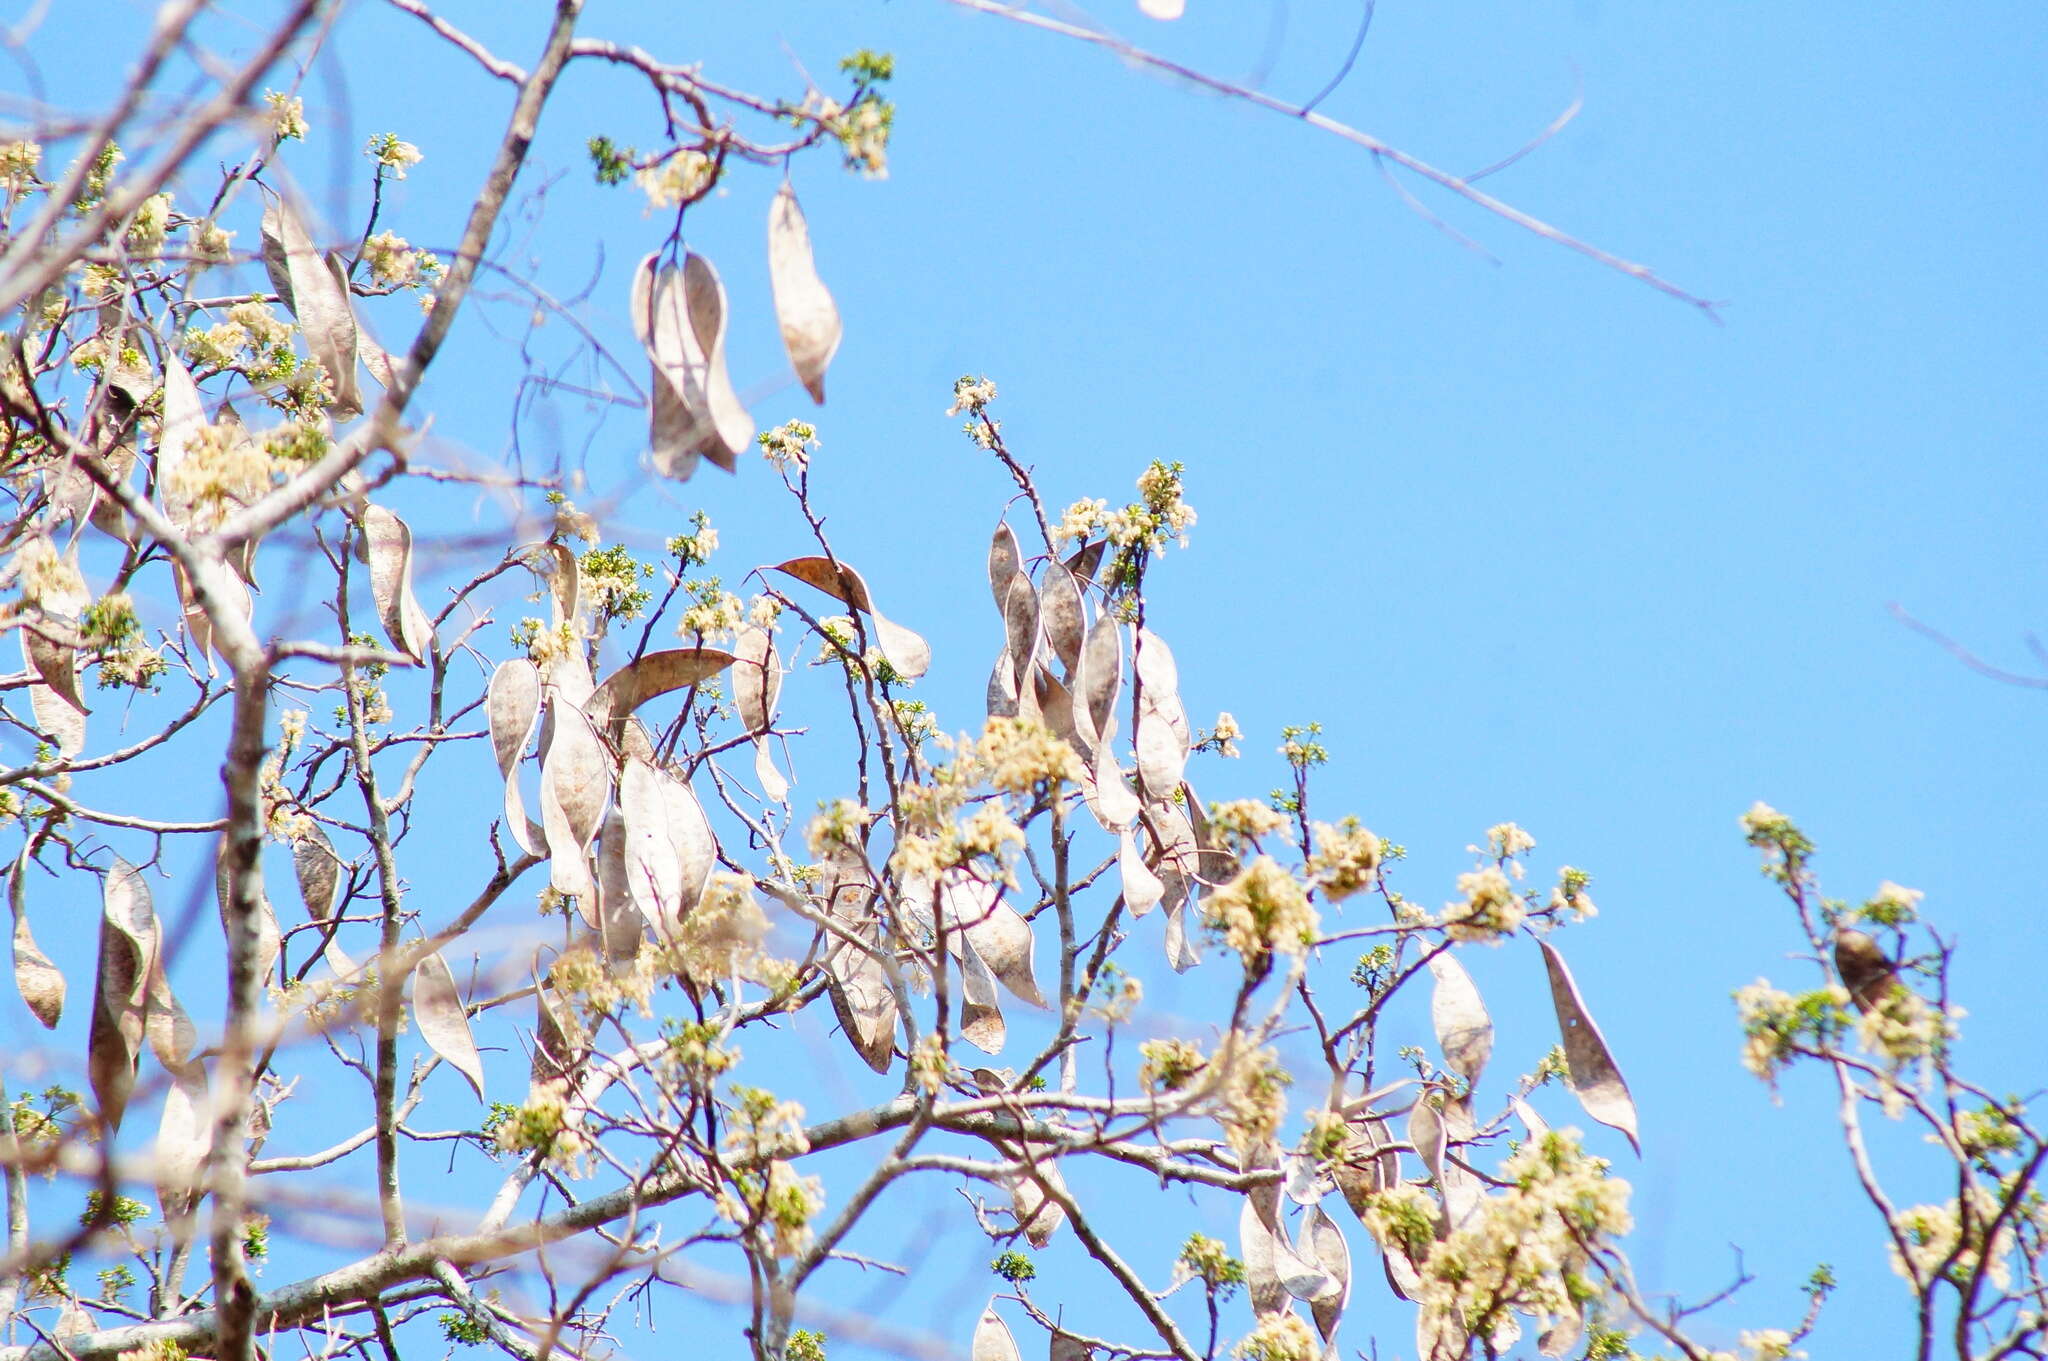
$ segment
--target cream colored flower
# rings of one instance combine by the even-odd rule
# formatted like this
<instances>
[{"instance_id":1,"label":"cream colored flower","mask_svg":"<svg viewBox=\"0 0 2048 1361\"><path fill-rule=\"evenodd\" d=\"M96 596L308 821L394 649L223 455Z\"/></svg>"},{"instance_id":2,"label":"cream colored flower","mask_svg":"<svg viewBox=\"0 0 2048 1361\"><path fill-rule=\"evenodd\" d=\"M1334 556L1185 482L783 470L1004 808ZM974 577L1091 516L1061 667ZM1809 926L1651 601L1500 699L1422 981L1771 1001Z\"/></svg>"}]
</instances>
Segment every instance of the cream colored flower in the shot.
<instances>
[{"instance_id":1,"label":"cream colored flower","mask_svg":"<svg viewBox=\"0 0 2048 1361\"><path fill-rule=\"evenodd\" d=\"M1336 902L1370 888L1376 883L1383 858L1383 845L1380 838L1362 826L1355 817L1346 817L1340 824L1313 823L1313 854L1308 858L1307 869L1312 880L1328 900Z\"/></svg>"},{"instance_id":2,"label":"cream colored flower","mask_svg":"<svg viewBox=\"0 0 2048 1361\"><path fill-rule=\"evenodd\" d=\"M304 102L302 98L276 91L265 91L264 98L268 107L272 137L279 142L290 139L304 140L309 130L304 115Z\"/></svg>"},{"instance_id":3,"label":"cream colored flower","mask_svg":"<svg viewBox=\"0 0 2048 1361\"><path fill-rule=\"evenodd\" d=\"M1525 906L1506 876L1498 867L1489 866L1460 876L1456 885L1464 901L1447 904L1442 914L1442 922L1451 939L1461 942L1482 942L1496 945L1519 927L1525 917Z\"/></svg>"},{"instance_id":4,"label":"cream colored flower","mask_svg":"<svg viewBox=\"0 0 2048 1361\"><path fill-rule=\"evenodd\" d=\"M1205 921L1224 936L1226 944L1241 956L1248 971L1263 965L1273 952L1301 956L1313 940L1319 927L1318 917L1299 882L1268 856L1261 855L1229 882L1207 895L1199 905Z\"/></svg>"}]
</instances>

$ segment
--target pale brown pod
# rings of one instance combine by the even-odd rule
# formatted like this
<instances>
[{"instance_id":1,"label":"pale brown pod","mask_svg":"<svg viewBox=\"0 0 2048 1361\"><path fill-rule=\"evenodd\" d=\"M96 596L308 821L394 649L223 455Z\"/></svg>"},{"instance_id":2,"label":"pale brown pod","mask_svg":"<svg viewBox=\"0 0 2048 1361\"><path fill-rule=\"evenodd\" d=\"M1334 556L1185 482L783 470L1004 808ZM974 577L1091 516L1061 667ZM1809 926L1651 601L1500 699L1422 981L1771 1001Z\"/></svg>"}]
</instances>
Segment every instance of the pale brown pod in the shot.
<instances>
[{"instance_id":1,"label":"pale brown pod","mask_svg":"<svg viewBox=\"0 0 2048 1361\"><path fill-rule=\"evenodd\" d=\"M369 504L362 513L364 548L370 570L372 591L383 630L395 649L418 663L424 662L434 640L431 620L413 593L413 539L410 529L399 516L385 508Z\"/></svg>"},{"instance_id":2,"label":"pale brown pod","mask_svg":"<svg viewBox=\"0 0 2048 1361\"><path fill-rule=\"evenodd\" d=\"M481 1057L453 975L438 950L423 956L415 967L412 1000L415 1020L422 1037L438 1056L455 1068L469 1082L480 1101L485 1099Z\"/></svg>"},{"instance_id":3,"label":"pale brown pod","mask_svg":"<svg viewBox=\"0 0 2048 1361\"><path fill-rule=\"evenodd\" d=\"M1466 969L1446 950L1433 955L1428 963L1435 980L1431 1006L1432 1020L1440 1048L1448 1066L1475 1087L1493 1049L1494 1029L1480 994Z\"/></svg>"},{"instance_id":4,"label":"pale brown pod","mask_svg":"<svg viewBox=\"0 0 2048 1361\"><path fill-rule=\"evenodd\" d=\"M297 321L310 351L330 377L334 399L329 412L339 420L362 412L357 372L359 357L359 329L346 289L315 245L295 210L281 196L267 196L260 226L262 255L274 287Z\"/></svg>"},{"instance_id":5,"label":"pale brown pod","mask_svg":"<svg viewBox=\"0 0 2048 1361\"><path fill-rule=\"evenodd\" d=\"M794 371L815 403L825 402L825 373L840 343L844 329L834 300L817 273L807 222L791 187L785 182L771 202L768 221L768 259L774 303L779 328Z\"/></svg>"},{"instance_id":6,"label":"pale brown pod","mask_svg":"<svg viewBox=\"0 0 2048 1361\"><path fill-rule=\"evenodd\" d=\"M1610 1050L1583 1001L1561 954L1546 941L1539 943L1544 958L1567 1061L1570 1085L1582 1108L1595 1120L1622 1132L1640 1156L1636 1111L1626 1083Z\"/></svg>"},{"instance_id":7,"label":"pale brown pod","mask_svg":"<svg viewBox=\"0 0 2048 1361\"><path fill-rule=\"evenodd\" d=\"M874 604L869 588L859 573L849 565L818 556L795 558L776 565L774 569L793 577L870 616L873 623L875 643L892 668L908 681L923 677L929 666L932 652L921 636L887 619Z\"/></svg>"}]
</instances>

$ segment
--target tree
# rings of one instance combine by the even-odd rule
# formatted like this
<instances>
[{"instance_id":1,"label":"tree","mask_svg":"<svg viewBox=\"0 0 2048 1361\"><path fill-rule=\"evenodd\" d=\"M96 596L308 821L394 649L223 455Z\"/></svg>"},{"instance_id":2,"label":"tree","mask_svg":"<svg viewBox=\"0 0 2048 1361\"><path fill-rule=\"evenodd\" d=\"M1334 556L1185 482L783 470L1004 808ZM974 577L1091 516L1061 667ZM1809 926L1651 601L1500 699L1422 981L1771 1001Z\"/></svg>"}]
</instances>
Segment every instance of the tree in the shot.
<instances>
[{"instance_id":1,"label":"tree","mask_svg":"<svg viewBox=\"0 0 2048 1361\"><path fill-rule=\"evenodd\" d=\"M1194 724L1147 588L1195 521L1178 463L1150 462L1128 500L1047 501L998 421L989 379L961 378L951 412L1017 495L990 538L987 701L967 734L914 698L932 651L833 544L814 427L794 419L760 433L723 360L734 303L709 259L682 246L684 216L739 173L821 149L868 173L887 164L890 59L857 51L829 90L760 98L624 45L576 35L577 0L560 0L538 59L516 66L412 0L393 3L514 99L464 233L439 258L385 225L382 194L420 155L391 131L366 144L373 213L352 239L323 237L288 171L306 112L285 71L312 61L329 12L294 4L170 112L132 170L117 144L172 57L208 39L197 2L180 0L121 97L83 131L53 125L0 149L9 198L0 312L18 319L4 373L11 615L25 658L6 717L37 748L4 775L19 846L9 879L19 992L64 1048L45 1089L14 1096L6 1159L12 1320L26 1357L248 1356L291 1332L327 1355L479 1342L521 1357L597 1354L659 1290L729 1271L756 1356L819 1358L826 1339L805 1324L827 1271L869 1267L861 1236L913 1182L956 1182L1005 1283L971 1342L978 1361L1019 1354L1011 1324L1044 1330L1054 1356L1304 1358L1409 1326L1353 1279L1376 1254L1425 1354L1628 1354L1630 1333L1700 1359L1692 1312L1648 1299L1623 1254L1629 1188L1564 1118L1636 1134L1628 1087L1553 934L1593 915L1586 874L1526 889L1527 833L1495 825L1441 912L1397 886L1402 849L1314 802L1320 730L1286 731L1291 786L1264 798L1200 799L1189 763L1235 754L1236 721ZM649 153L597 136L590 169L673 213L666 236L615 293L645 355L624 361L593 334L587 356L640 395L654 473L739 464L795 512L740 594L710 572L720 535L702 516L649 561L572 502L573 470L455 469L424 460L414 396L486 273L572 326L581 318L493 254L539 119L572 62L615 68L659 99L668 143ZM1934 994L1910 986L1908 890L1851 909L1817 899L1798 830L1763 809L1749 820L1821 961L1818 991L1743 994L1750 1058L1763 1077L1802 1057L1836 1073L1857 1157L1859 1101L1912 1112L1936 1132L1959 1185L1951 1203L1898 1211L1866 1174L1930 1337L1953 1319L1959 1355L2031 1355L2041 1290L2040 1141L2017 1105L1967 1085L1950 1065L1946 947L1921 960ZM841 325L789 186L766 197L774 310L796 377L820 401ZM506 493L516 505L446 591L417 587L408 482ZM1559 1032L1516 1039L1519 1076L1485 1087L1495 1028L1459 953L1504 942L1542 965ZM1169 1261L1135 1257L1112 1187L1177 1187L1238 1209L1235 1242L1193 1231ZM1351 128L1115 43L1124 55L1317 124L1449 192L1673 293L1679 291ZM1067 1238L1121 1296L1097 1331L1034 1293L1035 1250ZM1212 1012L1167 1035L1139 1024L1158 916L1167 966L1219 974ZM43 901L86 884L99 902L90 997L36 942ZM833 1030L848 1099L791 1099L800 1024ZM225 812L160 816L164 759L186 783L218 767ZM423 1185L496 1183L460 1220L422 1220ZM1306 1025L1323 1069L1289 1073L1271 1046ZM376 345L405 296L422 305L403 355ZM191 886L215 894L221 931L167 906ZM1786 1355L1813 1323L1750 1337L1750 1355ZM323 1174L361 1169L372 1192L351 1204ZM488 742L504 793L469 798ZM1432 1047L1402 1046L1426 990ZM126 691L129 731L87 711ZM412 886L426 876L464 891L431 903ZM278 1256L287 1284L255 1278L282 1229ZM1001 10L1092 43L1103 35Z\"/></svg>"}]
</instances>

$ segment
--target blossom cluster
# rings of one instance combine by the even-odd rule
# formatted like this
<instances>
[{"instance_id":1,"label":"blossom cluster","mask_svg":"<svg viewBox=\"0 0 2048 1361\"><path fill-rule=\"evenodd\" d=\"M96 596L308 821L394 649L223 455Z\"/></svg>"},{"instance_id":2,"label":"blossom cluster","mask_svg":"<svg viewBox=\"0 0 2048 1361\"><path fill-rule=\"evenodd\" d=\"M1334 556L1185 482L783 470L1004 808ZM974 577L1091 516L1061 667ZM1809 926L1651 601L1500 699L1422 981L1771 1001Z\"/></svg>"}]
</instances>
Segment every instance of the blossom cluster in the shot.
<instances>
[{"instance_id":1,"label":"blossom cluster","mask_svg":"<svg viewBox=\"0 0 2048 1361\"><path fill-rule=\"evenodd\" d=\"M1202 899L1200 909L1207 924L1222 934L1227 945L1240 955L1248 972L1264 967L1274 952L1300 957L1314 939L1320 922L1299 881L1270 857L1262 854L1229 881Z\"/></svg>"},{"instance_id":2,"label":"blossom cluster","mask_svg":"<svg viewBox=\"0 0 2048 1361\"><path fill-rule=\"evenodd\" d=\"M1441 920L1451 940L1465 943L1480 942L1496 945L1519 928L1526 914L1525 904L1501 869L1495 865L1459 875L1457 886L1463 900L1445 905Z\"/></svg>"},{"instance_id":3,"label":"blossom cluster","mask_svg":"<svg viewBox=\"0 0 2048 1361\"><path fill-rule=\"evenodd\" d=\"M1183 498L1183 464L1154 460L1136 480L1140 499L1114 511L1101 498L1078 500L1067 507L1059 524L1053 527L1053 537L1064 542L1102 536L1124 554L1160 554L1174 541L1186 549L1189 533L1197 521L1197 513Z\"/></svg>"},{"instance_id":4,"label":"blossom cluster","mask_svg":"<svg viewBox=\"0 0 2048 1361\"><path fill-rule=\"evenodd\" d=\"M1628 1182L1609 1176L1606 1160L1584 1154L1577 1129L1551 1130L1522 1145L1500 1168L1501 1191L1484 1199L1445 1239L1436 1240L1435 1205L1415 1187L1403 1185L1373 1195L1364 1216L1366 1226L1385 1250L1406 1255L1422 1280L1419 1334L1449 1342L1444 1354L1462 1354L1467 1339L1484 1336L1501 1349L1514 1337L1516 1312L1532 1315L1543 1325L1578 1312L1579 1275L1588 1249L1602 1238L1626 1234L1631 1227Z\"/></svg>"},{"instance_id":5,"label":"blossom cluster","mask_svg":"<svg viewBox=\"0 0 2048 1361\"><path fill-rule=\"evenodd\" d=\"M1366 828L1354 817L1347 817L1335 825L1318 822L1313 824L1314 850L1307 861L1307 868L1313 882L1329 901L1336 902L1370 888L1376 881L1383 859L1384 849L1380 838Z\"/></svg>"}]
</instances>

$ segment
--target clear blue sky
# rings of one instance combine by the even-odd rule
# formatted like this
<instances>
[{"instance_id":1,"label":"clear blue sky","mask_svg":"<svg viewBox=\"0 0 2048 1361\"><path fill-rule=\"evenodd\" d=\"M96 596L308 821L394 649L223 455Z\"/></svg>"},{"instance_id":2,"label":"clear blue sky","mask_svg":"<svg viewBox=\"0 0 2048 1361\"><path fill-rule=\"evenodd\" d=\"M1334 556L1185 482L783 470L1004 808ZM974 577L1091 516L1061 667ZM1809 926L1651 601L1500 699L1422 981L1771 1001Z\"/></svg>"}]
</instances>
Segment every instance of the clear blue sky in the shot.
<instances>
[{"instance_id":1,"label":"clear blue sky","mask_svg":"<svg viewBox=\"0 0 2048 1361\"><path fill-rule=\"evenodd\" d=\"M1006 431L1053 501L1122 495L1150 458L1183 460L1200 526L1155 576L1154 623L1178 651L1191 711L1233 710L1250 736L1243 762L1201 776L1207 798L1259 794L1280 781L1279 725L1320 719L1334 757L1316 798L1411 848L1403 889L1437 902L1488 824L1513 818L1539 837L1535 868L1587 867L1603 916L1563 942L1633 1084L1643 1119L1636 1248L1649 1288L1705 1293L1726 1283L1732 1242L1761 1281L1724 1313L1730 1329L1790 1323L1806 1271L1828 1259L1846 1286L1809 1348L1817 1358L1887 1355L1906 1302L1831 1133L1826 1093L1795 1079L1779 1109L1739 1067L1729 990L1761 974L1804 981L1792 930L1742 844L1735 818L1758 798L1796 815L1819 841L1829 890L1858 898L1887 878L1927 891L1926 911L1960 941L1965 1065L1996 1089L2039 1086L2037 975L2048 936L2037 895L2048 696L1979 679L1886 615L1891 600L2021 670L2026 630L2044 627L2042 184L2048 13L2019 2L1939 14L1903 6L1383 5L1358 65L1324 110L1452 171L1487 165L1541 129L1583 87L1578 121L1488 187L1517 205L1725 304L1723 324L1410 182L1428 205L1498 258L1468 252L1408 210L1357 149L1280 118L1148 76L1074 43L933 3L592 6L585 26L738 85L785 93L861 45L897 55L898 130L888 180L865 183L813 156L795 174L846 327L816 464L837 546L941 658L925 695L953 728L973 723L995 632L978 566L1007 485L943 416L953 377L984 371L1000 383ZM427 156L394 198L394 226L419 242L452 242L503 122L506 94L397 13L362 6L341 20L341 64L315 67L306 90L315 133L295 164L335 222L362 220L361 141L389 127ZM518 251L564 296L603 269L583 314L622 343L627 270L666 230L634 191L592 187L579 148L595 132L649 147L658 131L644 93L613 73L579 69L550 113L524 185L559 176ZM1191 4L1185 22L1155 26L1119 2L1092 12L1177 59L1298 99L1323 84L1349 42L1357 7L1332 0ZM810 414L770 322L760 235L773 175L752 170L690 217L691 244L720 263L737 308L731 367L763 425ZM707 508L736 567L799 550L765 468L637 492L617 523L651 541ZM506 451L510 352L470 317L422 397L443 450ZM640 419L567 400L520 430L530 457L582 445L593 501L637 477ZM1543 1052L1540 968L1527 942L1468 960L1503 1024L1502 1065ZM984 1249L956 1230L942 1248L964 1256L890 1314L964 1342L988 1288ZM521 62L536 48L539 6L450 5L449 14ZM1364 1279L1345 1342L1403 1349L1407 1324ZM1198 1010L1202 971L1153 988L1160 1008ZM1083 1272L1071 1245L1047 1255L1045 1299ZM54 17L59 29L138 17L134 5ZM88 100L101 75L47 70L55 88Z\"/></svg>"}]
</instances>

